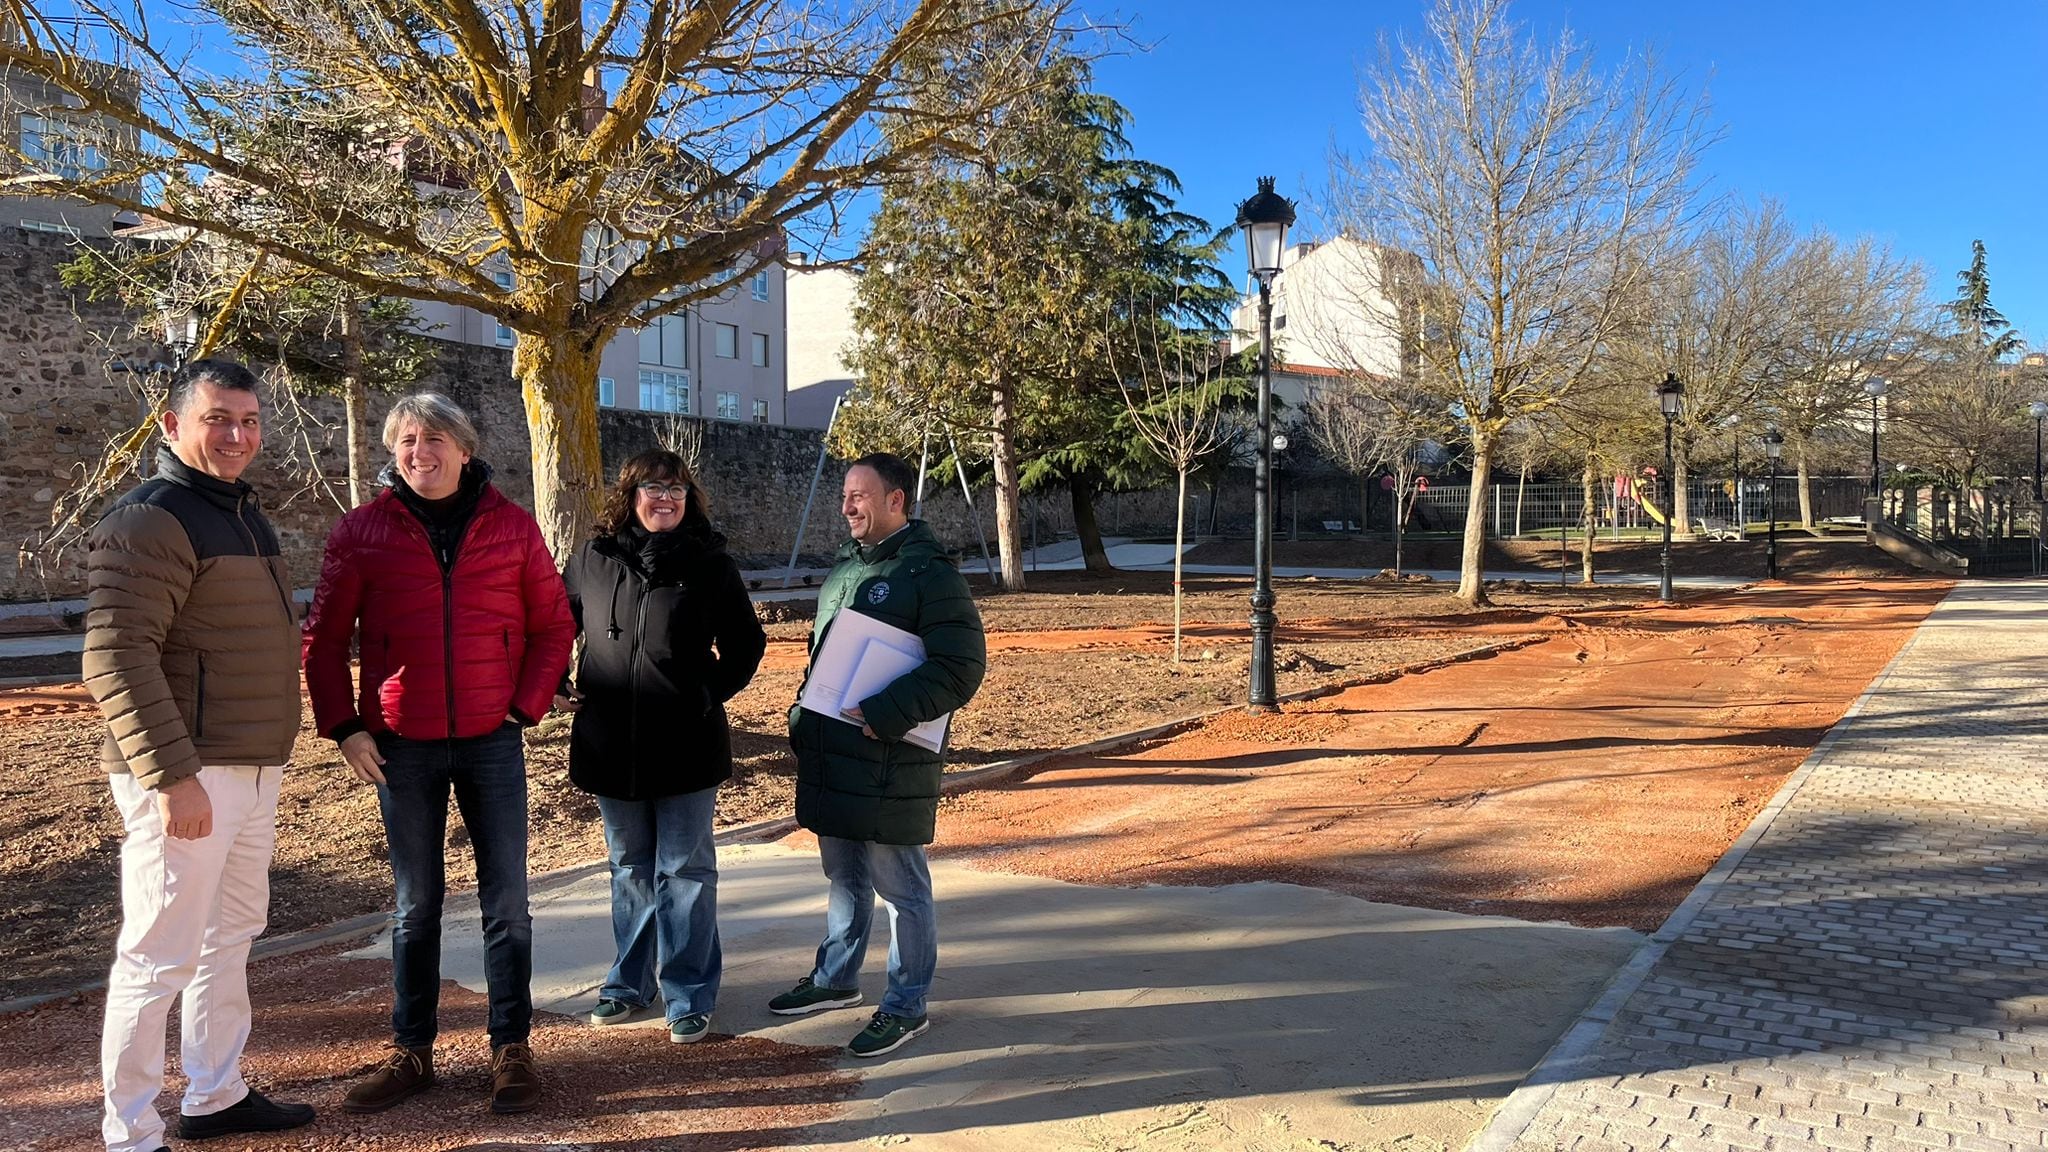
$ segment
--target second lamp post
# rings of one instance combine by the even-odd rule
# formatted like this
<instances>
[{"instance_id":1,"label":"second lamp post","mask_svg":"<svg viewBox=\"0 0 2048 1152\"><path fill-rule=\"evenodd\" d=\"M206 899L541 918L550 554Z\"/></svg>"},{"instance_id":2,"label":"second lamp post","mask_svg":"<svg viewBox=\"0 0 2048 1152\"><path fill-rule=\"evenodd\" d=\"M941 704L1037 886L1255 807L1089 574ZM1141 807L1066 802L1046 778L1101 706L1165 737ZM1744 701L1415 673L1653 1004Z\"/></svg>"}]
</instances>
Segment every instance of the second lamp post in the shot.
<instances>
[{"instance_id":1,"label":"second lamp post","mask_svg":"<svg viewBox=\"0 0 2048 1152\"><path fill-rule=\"evenodd\" d=\"M1274 638L1276 598L1272 587L1271 556L1273 533L1272 481L1273 440L1271 402L1271 287L1281 268L1288 230L1296 216L1293 202L1275 193L1273 177L1260 177L1256 194L1239 204L1236 222L1244 234L1250 274L1258 281L1260 328L1257 427L1258 442L1255 469L1255 585L1251 600L1252 652L1248 704L1252 710L1277 710Z\"/></svg>"},{"instance_id":2,"label":"second lamp post","mask_svg":"<svg viewBox=\"0 0 2048 1152\"><path fill-rule=\"evenodd\" d=\"M1765 453L1769 461L1769 478L1766 496L1768 521L1766 557L1768 578L1776 579L1778 575L1778 560L1775 528L1776 524L1775 493L1779 462L1782 456L1783 436L1776 428L1768 430L1763 439Z\"/></svg>"},{"instance_id":3,"label":"second lamp post","mask_svg":"<svg viewBox=\"0 0 2048 1152\"><path fill-rule=\"evenodd\" d=\"M1673 447L1673 423L1680 410L1684 389L1682 383L1673 372L1656 389L1665 425L1664 447L1665 501L1661 558L1660 602L1669 603L1673 600L1672 561L1671 551L1673 531L1673 520L1676 515L1676 482Z\"/></svg>"}]
</instances>

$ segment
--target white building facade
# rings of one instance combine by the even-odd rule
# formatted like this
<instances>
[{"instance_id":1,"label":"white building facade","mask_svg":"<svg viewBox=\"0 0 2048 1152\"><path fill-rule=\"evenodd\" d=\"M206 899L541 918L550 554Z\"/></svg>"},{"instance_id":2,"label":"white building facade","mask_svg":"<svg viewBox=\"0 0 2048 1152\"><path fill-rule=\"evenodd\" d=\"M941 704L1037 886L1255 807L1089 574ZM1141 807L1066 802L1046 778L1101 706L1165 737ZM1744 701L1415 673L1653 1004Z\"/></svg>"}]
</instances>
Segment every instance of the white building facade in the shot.
<instances>
[{"instance_id":1,"label":"white building facade","mask_svg":"<svg viewBox=\"0 0 2048 1152\"><path fill-rule=\"evenodd\" d=\"M1273 283L1272 335L1275 349L1274 392L1285 404L1298 408L1314 380L1361 374L1396 378L1403 371L1400 310L1382 293L1383 267L1379 249L1351 238L1339 237L1331 240L1293 245L1283 254L1281 270ZM1242 298L1232 317L1232 352L1256 346L1259 338L1258 296L1255 289Z\"/></svg>"},{"instance_id":2,"label":"white building facade","mask_svg":"<svg viewBox=\"0 0 2048 1152\"><path fill-rule=\"evenodd\" d=\"M858 275L848 269L805 267L800 263L788 269L788 423L794 427L827 428L837 399L851 389L856 377L847 357L855 338L852 309L859 285Z\"/></svg>"}]
</instances>

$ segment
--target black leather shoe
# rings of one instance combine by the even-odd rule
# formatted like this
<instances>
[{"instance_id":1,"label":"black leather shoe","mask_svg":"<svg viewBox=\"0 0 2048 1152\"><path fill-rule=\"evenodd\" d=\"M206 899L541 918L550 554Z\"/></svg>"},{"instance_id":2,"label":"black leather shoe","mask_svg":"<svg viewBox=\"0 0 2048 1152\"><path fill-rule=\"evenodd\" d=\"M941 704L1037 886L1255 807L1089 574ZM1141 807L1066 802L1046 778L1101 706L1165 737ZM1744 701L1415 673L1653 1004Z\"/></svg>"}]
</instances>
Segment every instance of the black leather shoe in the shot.
<instances>
[{"instance_id":1,"label":"black leather shoe","mask_svg":"<svg viewBox=\"0 0 2048 1152\"><path fill-rule=\"evenodd\" d=\"M181 1116L175 1134L179 1139L196 1141L243 1133L287 1130L311 1123L315 1118L315 1108L306 1104L273 1102L252 1088L241 1101L221 1111L201 1116Z\"/></svg>"}]
</instances>

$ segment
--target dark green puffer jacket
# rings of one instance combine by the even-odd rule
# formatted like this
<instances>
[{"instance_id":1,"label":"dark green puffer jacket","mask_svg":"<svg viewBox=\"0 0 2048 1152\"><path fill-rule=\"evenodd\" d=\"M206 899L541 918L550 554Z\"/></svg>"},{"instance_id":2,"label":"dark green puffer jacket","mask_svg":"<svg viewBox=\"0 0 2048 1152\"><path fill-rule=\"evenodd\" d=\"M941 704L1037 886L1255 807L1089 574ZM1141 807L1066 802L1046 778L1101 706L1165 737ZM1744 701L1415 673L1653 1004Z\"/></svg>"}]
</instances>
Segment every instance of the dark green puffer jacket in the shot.
<instances>
[{"instance_id":1,"label":"dark green puffer jacket","mask_svg":"<svg viewBox=\"0 0 2048 1152\"><path fill-rule=\"evenodd\" d=\"M933 840L943 757L900 738L915 726L966 705L979 687L986 669L986 646L981 622L965 581L925 522L913 520L906 529L866 550L849 540L821 590L810 646L814 655L840 610L849 609L918 635L926 647L927 662L859 704L877 739L867 738L857 726L796 707L790 713L791 742L797 762L796 813L800 825L820 835L898 845L927 844Z\"/></svg>"}]
</instances>

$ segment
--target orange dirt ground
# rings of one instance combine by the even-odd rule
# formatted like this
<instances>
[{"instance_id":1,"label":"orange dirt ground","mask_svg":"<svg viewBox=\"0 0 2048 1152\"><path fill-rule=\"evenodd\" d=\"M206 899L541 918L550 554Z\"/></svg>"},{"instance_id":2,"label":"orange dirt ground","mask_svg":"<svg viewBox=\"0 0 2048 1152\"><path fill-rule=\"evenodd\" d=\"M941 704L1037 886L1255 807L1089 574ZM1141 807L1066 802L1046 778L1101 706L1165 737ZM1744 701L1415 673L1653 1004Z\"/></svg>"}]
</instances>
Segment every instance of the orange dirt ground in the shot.
<instances>
[{"instance_id":1,"label":"orange dirt ground","mask_svg":"<svg viewBox=\"0 0 2048 1152\"><path fill-rule=\"evenodd\" d=\"M1940 581L1844 582L1704 595L1679 608L1595 610L1570 616L1562 633L1533 646L1296 705L1277 717L1233 714L1143 749L1058 762L1007 784L948 799L939 829L940 851L983 867L1094 884L1219 884L1258 879L1285 880L1405 905L1654 930L1900 647L1949 586Z\"/></svg>"}]
</instances>

